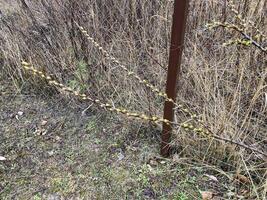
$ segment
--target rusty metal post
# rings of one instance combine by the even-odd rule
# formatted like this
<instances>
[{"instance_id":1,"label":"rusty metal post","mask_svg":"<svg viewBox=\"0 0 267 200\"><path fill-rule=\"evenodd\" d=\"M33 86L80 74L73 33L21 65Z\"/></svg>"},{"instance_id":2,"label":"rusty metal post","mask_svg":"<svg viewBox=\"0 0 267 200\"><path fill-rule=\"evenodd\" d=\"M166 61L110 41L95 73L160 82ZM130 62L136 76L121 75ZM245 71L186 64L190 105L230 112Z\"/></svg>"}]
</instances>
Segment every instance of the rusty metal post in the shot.
<instances>
[{"instance_id":1,"label":"rusty metal post","mask_svg":"<svg viewBox=\"0 0 267 200\"><path fill-rule=\"evenodd\" d=\"M187 16L188 14L189 0L175 0L174 7L173 22L172 26L171 45L170 49L169 62L167 79L166 92L169 98L176 100L177 86L177 82L180 77L180 67L181 63L184 40ZM161 155L168 158L170 149L169 144L171 139L172 127L164 122L163 125L162 139L161 150ZM169 121L173 121L174 115L174 104L171 102L165 101L164 114L164 119L168 119Z\"/></svg>"}]
</instances>

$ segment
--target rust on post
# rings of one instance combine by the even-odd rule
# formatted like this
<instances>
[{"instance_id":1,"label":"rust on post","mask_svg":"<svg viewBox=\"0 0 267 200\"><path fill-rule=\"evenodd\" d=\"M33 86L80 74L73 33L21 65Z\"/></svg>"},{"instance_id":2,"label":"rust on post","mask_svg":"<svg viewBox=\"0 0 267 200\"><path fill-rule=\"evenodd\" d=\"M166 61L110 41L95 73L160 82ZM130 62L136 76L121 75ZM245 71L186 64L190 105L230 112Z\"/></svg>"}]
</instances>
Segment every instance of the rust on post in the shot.
<instances>
[{"instance_id":1,"label":"rust on post","mask_svg":"<svg viewBox=\"0 0 267 200\"><path fill-rule=\"evenodd\" d=\"M175 0L174 5L174 9L172 29L171 42L169 60L167 79L166 92L169 98L176 100L177 87L177 83L180 77L180 68L184 43L184 39L186 24L187 16L188 14L189 0ZM170 152L170 148L169 144L171 141L172 128L170 124L163 123L162 139L161 150L161 156L168 157ZM173 121L174 117L174 103L167 101L165 101L164 114L164 119L168 119L169 121Z\"/></svg>"}]
</instances>

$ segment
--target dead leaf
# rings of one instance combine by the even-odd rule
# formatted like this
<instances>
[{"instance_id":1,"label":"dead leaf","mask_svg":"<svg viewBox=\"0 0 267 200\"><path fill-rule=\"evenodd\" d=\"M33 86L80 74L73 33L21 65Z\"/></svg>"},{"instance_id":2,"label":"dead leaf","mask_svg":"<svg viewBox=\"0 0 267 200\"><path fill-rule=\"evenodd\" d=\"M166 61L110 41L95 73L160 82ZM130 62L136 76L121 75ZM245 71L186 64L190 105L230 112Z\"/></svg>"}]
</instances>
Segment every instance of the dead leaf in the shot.
<instances>
[{"instance_id":1,"label":"dead leaf","mask_svg":"<svg viewBox=\"0 0 267 200\"><path fill-rule=\"evenodd\" d=\"M234 178L234 179L239 181L240 182L245 184L250 183L249 177L248 179L246 176L245 176L241 174L236 174Z\"/></svg>"},{"instance_id":2,"label":"dead leaf","mask_svg":"<svg viewBox=\"0 0 267 200\"><path fill-rule=\"evenodd\" d=\"M34 132L35 135L46 135L48 131L45 129L36 129Z\"/></svg>"},{"instance_id":3,"label":"dead leaf","mask_svg":"<svg viewBox=\"0 0 267 200\"><path fill-rule=\"evenodd\" d=\"M213 196L213 193L208 191L201 191L202 200L212 200Z\"/></svg>"},{"instance_id":4,"label":"dead leaf","mask_svg":"<svg viewBox=\"0 0 267 200\"><path fill-rule=\"evenodd\" d=\"M49 121L44 120L41 122L41 126L45 126L48 122Z\"/></svg>"},{"instance_id":5,"label":"dead leaf","mask_svg":"<svg viewBox=\"0 0 267 200\"><path fill-rule=\"evenodd\" d=\"M158 162L154 160L151 159L149 162L150 165L153 166L157 166L158 164Z\"/></svg>"},{"instance_id":6,"label":"dead leaf","mask_svg":"<svg viewBox=\"0 0 267 200\"><path fill-rule=\"evenodd\" d=\"M205 176L209 178L209 179L213 181L218 182L218 179L214 176L212 175L204 174Z\"/></svg>"},{"instance_id":7,"label":"dead leaf","mask_svg":"<svg viewBox=\"0 0 267 200\"><path fill-rule=\"evenodd\" d=\"M54 138L58 141L62 140L61 139L61 137L57 136Z\"/></svg>"}]
</instances>

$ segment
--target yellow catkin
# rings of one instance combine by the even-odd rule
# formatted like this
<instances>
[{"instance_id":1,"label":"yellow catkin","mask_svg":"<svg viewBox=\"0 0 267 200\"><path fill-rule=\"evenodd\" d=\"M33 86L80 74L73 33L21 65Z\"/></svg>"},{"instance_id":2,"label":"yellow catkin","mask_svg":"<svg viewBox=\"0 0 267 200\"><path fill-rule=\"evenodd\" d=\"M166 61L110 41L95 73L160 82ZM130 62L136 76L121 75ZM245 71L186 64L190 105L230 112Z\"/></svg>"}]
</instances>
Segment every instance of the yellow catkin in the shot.
<instances>
[{"instance_id":1,"label":"yellow catkin","mask_svg":"<svg viewBox=\"0 0 267 200\"><path fill-rule=\"evenodd\" d=\"M112 108L112 106L111 105L107 103L103 103L98 99L94 99L90 97L85 94L82 94L54 80L51 80L51 77L46 75L42 72L38 70L37 70L30 64L24 61L21 63L24 69L31 72L36 74L40 76L39 77L44 79L48 81L49 84L60 88L61 90L66 91L67 91L75 96L80 98L84 100L88 100L96 104L102 108L104 108L110 111L120 113L126 115L130 117L138 118L146 121L150 121L156 123L160 123L164 122L170 124L174 124L168 120L164 119L159 118L161 117L153 116L151 117L144 114L135 113L131 112L124 108Z\"/></svg>"},{"instance_id":2,"label":"yellow catkin","mask_svg":"<svg viewBox=\"0 0 267 200\"><path fill-rule=\"evenodd\" d=\"M231 29L236 31L240 33L245 36L246 39L242 39L230 40L227 42L223 44L223 46L227 46L235 44L240 44L245 46L249 46L253 44L254 45L259 48L259 49L265 53L267 52L267 48L265 48L259 44L253 39L256 36L250 37L252 36L247 35L244 27L239 27L238 25L227 23L229 22L216 22L216 21L209 24L207 24L207 26L209 29L213 29L218 27L222 27L231 30Z\"/></svg>"},{"instance_id":3,"label":"yellow catkin","mask_svg":"<svg viewBox=\"0 0 267 200\"><path fill-rule=\"evenodd\" d=\"M262 40L266 40L267 38L267 36L254 25L256 24L249 20L246 21L238 11L236 8L236 7L233 1L231 0L230 0L228 4L231 10L235 15L236 18L240 21L240 25L244 27L245 28L247 27L247 23L248 24L254 28L256 32L257 36L258 37L264 39Z\"/></svg>"},{"instance_id":4,"label":"yellow catkin","mask_svg":"<svg viewBox=\"0 0 267 200\"><path fill-rule=\"evenodd\" d=\"M159 124L160 123L164 123L168 125L175 126L179 126L179 124L174 123L166 119L161 118L157 116L150 116L143 114L132 112L124 108L116 108L111 105L107 103L103 103L98 99L94 99L85 94L82 94L66 86L65 85L54 80L52 80L51 76L47 75L43 72L36 69L29 63L28 63L24 61L21 64L24 69L32 73L33 73L41 78L46 80L50 85L55 86L64 91L66 91L75 96L78 97L83 100L88 100L94 103L100 107L110 111L119 113L125 115L129 117L137 118L146 121L150 121L150 122ZM180 125L184 130L188 131L192 131L201 135L210 137L211 133L208 132L210 131L205 130L202 128L198 128L193 125L193 124L184 123ZM181 104L177 106L181 107Z\"/></svg>"},{"instance_id":5,"label":"yellow catkin","mask_svg":"<svg viewBox=\"0 0 267 200\"><path fill-rule=\"evenodd\" d=\"M80 30L93 45L98 48L105 57L111 61L115 63L126 72L128 76L132 76L136 79L137 79L139 83L143 84L158 96L162 97L168 102L172 102L174 105L176 109L178 109L183 112L190 116L193 119L197 118L196 115L187 109L184 108L184 106L180 107L178 107L178 104L172 99L167 97L169 96L164 92L161 91L157 88L151 84L150 84L148 80L143 79L137 75L133 72L128 69L127 67L120 63L120 61L118 60L110 54L93 39L95 38L90 37L87 31L81 26L77 23L76 24L77 26Z\"/></svg>"},{"instance_id":6,"label":"yellow catkin","mask_svg":"<svg viewBox=\"0 0 267 200\"><path fill-rule=\"evenodd\" d=\"M242 35L247 39L243 40L244 39L230 40L222 45L225 46L234 45L238 44L246 46L250 46L253 45L255 46L262 51L262 52L267 53L267 48L258 43L258 42L267 40L267 36L255 26L255 23L249 20L244 19L237 9L233 1L231 0L230 0L228 4L232 13L234 13L234 17L238 20L237 25L235 24L231 24L227 22L221 23L223 22L213 22L207 25L209 29L213 29L219 27L223 27L227 29L230 29L235 30L242 34ZM247 31L250 26L254 29L255 35L251 36L247 34Z\"/></svg>"}]
</instances>

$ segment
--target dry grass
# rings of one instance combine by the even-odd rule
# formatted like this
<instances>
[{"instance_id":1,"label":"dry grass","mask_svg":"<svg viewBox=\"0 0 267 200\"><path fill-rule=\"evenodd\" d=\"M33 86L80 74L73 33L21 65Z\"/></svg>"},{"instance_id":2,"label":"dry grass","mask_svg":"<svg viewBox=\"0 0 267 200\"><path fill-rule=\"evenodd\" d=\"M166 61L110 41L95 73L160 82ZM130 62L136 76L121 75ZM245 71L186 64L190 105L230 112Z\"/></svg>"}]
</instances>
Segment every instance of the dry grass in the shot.
<instances>
[{"instance_id":1,"label":"dry grass","mask_svg":"<svg viewBox=\"0 0 267 200\"><path fill-rule=\"evenodd\" d=\"M90 35L114 57L141 77L148 80L154 85L164 91L169 47L172 7L173 1L114 1L50 0L30 3L25 7L20 0L18 4L18 10L14 13L4 13L2 20L0 34L0 60L3 64L3 71L6 76L11 77L15 85L20 86L30 81L37 86L44 85L41 81L31 77L22 70L20 63L22 59L30 61L41 70L53 75L58 80L75 89L120 107L125 107L131 110L161 116L163 107L163 99L156 96L143 85L130 78L116 65L104 57L91 43L87 41L74 24L74 20L86 29ZM191 2L190 12L187 31L182 73L178 95L178 103L184 104L195 113L201 116L205 124L214 132L221 136L253 147L266 152L267 123L266 54L254 47L231 46L223 47L224 42L234 38L240 38L240 34L220 28L210 31L204 26L214 20L238 23L233 14L223 1L202 1L198 0ZM186 157L198 162L216 166L230 173L242 174L250 178L251 186L250 195L258 199L265 198L266 188L266 161L261 156L230 144L219 142L179 129L174 136L174 144L179 150L180 157ZM243 0L237 3L238 10L246 21L251 20L263 32L266 28L266 1L262 0L248 1ZM189 119L187 115L177 112L176 117L178 123L182 123ZM247 33L254 35L253 29L248 26ZM262 45L266 43L263 38Z\"/></svg>"}]
</instances>

